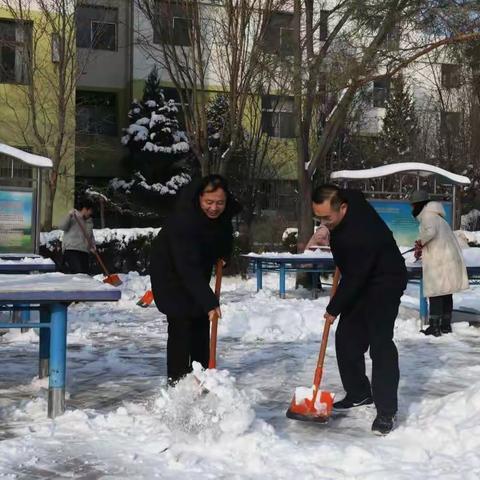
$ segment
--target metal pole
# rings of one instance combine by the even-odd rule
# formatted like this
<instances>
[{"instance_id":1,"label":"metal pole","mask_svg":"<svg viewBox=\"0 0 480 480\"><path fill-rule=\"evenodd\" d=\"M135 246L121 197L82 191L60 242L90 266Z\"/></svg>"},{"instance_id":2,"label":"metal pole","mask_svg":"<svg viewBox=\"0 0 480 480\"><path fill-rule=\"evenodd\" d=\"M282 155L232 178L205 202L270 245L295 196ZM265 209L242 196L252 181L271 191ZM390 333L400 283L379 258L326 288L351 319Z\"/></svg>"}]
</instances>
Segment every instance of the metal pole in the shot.
<instances>
[{"instance_id":1,"label":"metal pole","mask_svg":"<svg viewBox=\"0 0 480 480\"><path fill-rule=\"evenodd\" d=\"M456 223L457 217L456 206L457 208L456 201L456 185L453 185L452 202L452 228L455 229L456 229Z\"/></svg>"},{"instance_id":2,"label":"metal pole","mask_svg":"<svg viewBox=\"0 0 480 480\"><path fill-rule=\"evenodd\" d=\"M67 308L66 304L56 303L51 305L50 310L50 324L51 322L50 337L49 394L48 399L48 417L53 418L64 413L65 409L65 389L66 367L66 350L67 316Z\"/></svg>"},{"instance_id":3,"label":"metal pole","mask_svg":"<svg viewBox=\"0 0 480 480\"><path fill-rule=\"evenodd\" d=\"M50 328L39 328L39 378L43 378L48 377L49 373L50 344ZM50 313L47 307L44 306L40 308L40 323L50 323Z\"/></svg>"},{"instance_id":4,"label":"metal pole","mask_svg":"<svg viewBox=\"0 0 480 480\"><path fill-rule=\"evenodd\" d=\"M41 170L38 166L36 169L36 194L35 217L35 224L34 229L35 227L34 248L34 253L38 254L40 245L40 224L41 220L40 211L41 200L42 182L42 174Z\"/></svg>"}]
</instances>

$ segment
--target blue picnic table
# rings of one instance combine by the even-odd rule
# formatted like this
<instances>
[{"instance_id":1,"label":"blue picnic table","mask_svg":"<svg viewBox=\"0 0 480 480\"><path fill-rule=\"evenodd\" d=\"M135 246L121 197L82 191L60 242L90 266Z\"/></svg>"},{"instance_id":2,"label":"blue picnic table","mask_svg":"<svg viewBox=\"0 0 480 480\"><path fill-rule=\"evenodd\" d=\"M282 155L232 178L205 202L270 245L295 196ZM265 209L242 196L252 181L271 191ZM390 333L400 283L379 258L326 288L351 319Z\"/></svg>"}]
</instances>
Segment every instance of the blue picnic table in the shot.
<instances>
[{"instance_id":1,"label":"blue picnic table","mask_svg":"<svg viewBox=\"0 0 480 480\"><path fill-rule=\"evenodd\" d=\"M291 254L285 252L256 254L252 253L243 256L248 259L253 266L256 274L257 284L257 292L263 288L263 273L266 271L279 271L279 294L281 298L285 298L286 282L286 273L289 271L305 271L315 273L334 273L335 267L332 254L327 251L318 251L313 253ZM406 265L410 280L418 282L420 291L419 298L419 308L421 321L425 324L428 319L428 303L423 293L422 269L422 265L421 261L407 261ZM478 283L480 280L480 249L471 248L463 251L467 267L467 272L471 283Z\"/></svg>"},{"instance_id":2,"label":"blue picnic table","mask_svg":"<svg viewBox=\"0 0 480 480\"><path fill-rule=\"evenodd\" d=\"M257 254L251 253L243 256L249 260L253 265L256 273L257 287L257 292L263 288L263 273L266 271L279 271L279 296L285 299L286 285L286 273L289 271L302 271L309 272L313 274L331 273L335 271L335 266L332 254L327 251L318 251L316 252L309 252L300 254L278 253L269 253Z\"/></svg>"},{"instance_id":3,"label":"blue picnic table","mask_svg":"<svg viewBox=\"0 0 480 480\"><path fill-rule=\"evenodd\" d=\"M41 273L53 272L57 269L55 263L50 259L45 258L37 254L27 253L0 253L0 274L4 274ZM25 310L14 312L14 321L19 320L25 322L30 322L30 310ZM23 333L27 329L22 329Z\"/></svg>"},{"instance_id":4,"label":"blue picnic table","mask_svg":"<svg viewBox=\"0 0 480 480\"><path fill-rule=\"evenodd\" d=\"M56 265L51 259L43 258L42 256L34 254L4 253L0 253L0 274L14 274L38 272L46 273L47 272L54 272L56 269Z\"/></svg>"},{"instance_id":5,"label":"blue picnic table","mask_svg":"<svg viewBox=\"0 0 480 480\"><path fill-rule=\"evenodd\" d=\"M37 310L40 314L40 322L0 323L0 328L39 328L39 354L40 364L39 375L44 376L43 366L48 365L49 384L48 405L48 415L51 419L62 414L65 410L66 351L67 347L67 317L68 306L73 302L95 302L118 301L121 296L121 291L85 275L67 275L60 273L45 273L47 274L15 275L0 274L0 311L28 311Z\"/></svg>"}]
</instances>

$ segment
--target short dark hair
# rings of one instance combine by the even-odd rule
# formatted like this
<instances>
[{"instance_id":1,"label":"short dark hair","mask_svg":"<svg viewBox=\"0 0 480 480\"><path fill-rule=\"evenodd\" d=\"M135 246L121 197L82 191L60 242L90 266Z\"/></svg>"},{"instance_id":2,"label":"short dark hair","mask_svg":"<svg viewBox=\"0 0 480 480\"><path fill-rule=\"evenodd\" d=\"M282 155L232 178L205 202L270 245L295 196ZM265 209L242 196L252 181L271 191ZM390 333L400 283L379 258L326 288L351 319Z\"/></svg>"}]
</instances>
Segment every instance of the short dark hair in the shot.
<instances>
[{"instance_id":1,"label":"short dark hair","mask_svg":"<svg viewBox=\"0 0 480 480\"><path fill-rule=\"evenodd\" d=\"M219 189L224 190L228 198L230 195L230 193L227 180L222 176L218 174L211 174L202 178L200 182L198 190L200 195L207 192L213 192Z\"/></svg>"},{"instance_id":2,"label":"short dark hair","mask_svg":"<svg viewBox=\"0 0 480 480\"><path fill-rule=\"evenodd\" d=\"M95 206L95 202L92 198L88 196L83 196L85 197L80 198L77 203L77 210L82 210L83 208L90 209L94 210Z\"/></svg>"},{"instance_id":3,"label":"short dark hair","mask_svg":"<svg viewBox=\"0 0 480 480\"><path fill-rule=\"evenodd\" d=\"M338 211L340 207L343 203L347 203L346 200L342 194L342 190L338 186L331 184L325 184L318 187L313 191L312 198L312 202L317 204L321 204L328 200L330 201L330 204L333 210Z\"/></svg>"}]
</instances>

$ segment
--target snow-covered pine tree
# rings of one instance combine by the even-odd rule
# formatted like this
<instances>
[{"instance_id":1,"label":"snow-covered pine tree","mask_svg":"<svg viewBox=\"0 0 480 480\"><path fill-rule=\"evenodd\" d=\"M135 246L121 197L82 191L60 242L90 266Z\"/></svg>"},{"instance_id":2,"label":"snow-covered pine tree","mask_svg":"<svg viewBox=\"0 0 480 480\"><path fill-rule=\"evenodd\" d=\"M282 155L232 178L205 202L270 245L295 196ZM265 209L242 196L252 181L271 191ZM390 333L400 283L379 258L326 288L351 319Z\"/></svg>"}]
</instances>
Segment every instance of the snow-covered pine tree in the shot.
<instances>
[{"instance_id":1,"label":"snow-covered pine tree","mask_svg":"<svg viewBox=\"0 0 480 480\"><path fill-rule=\"evenodd\" d=\"M418 124L413 97L401 74L392 79L390 94L386 104L386 108L382 131L380 135L379 144L379 152L383 164L389 164L393 163L415 161L418 132Z\"/></svg>"},{"instance_id":2,"label":"snow-covered pine tree","mask_svg":"<svg viewBox=\"0 0 480 480\"><path fill-rule=\"evenodd\" d=\"M121 142L130 150L130 178L114 179L109 184L108 193L118 205L128 205L129 211L150 212L149 218L158 213L159 218L171 207L171 200L184 184L189 182L195 169L188 139L186 133L181 129L177 117L178 109L173 99L166 99L160 86L157 71L154 66L145 84L142 101L134 100L128 113L129 125L125 130Z\"/></svg>"}]
</instances>

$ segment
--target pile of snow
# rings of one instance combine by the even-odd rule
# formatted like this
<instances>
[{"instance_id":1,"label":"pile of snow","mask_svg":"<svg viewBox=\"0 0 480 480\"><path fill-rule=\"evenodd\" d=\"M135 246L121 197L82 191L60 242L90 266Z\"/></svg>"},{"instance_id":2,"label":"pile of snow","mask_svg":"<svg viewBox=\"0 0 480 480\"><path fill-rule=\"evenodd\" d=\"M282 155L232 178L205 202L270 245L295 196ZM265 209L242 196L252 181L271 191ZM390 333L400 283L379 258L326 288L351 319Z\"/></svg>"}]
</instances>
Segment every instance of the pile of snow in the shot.
<instances>
[{"instance_id":1,"label":"pile of snow","mask_svg":"<svg viewBox=\"0 0 480 480\"><path fill-rule=\"evenodd\" d=\"M122 228L112 229L108 228L102 229L94 229L93 231L96 245L101 245L113 241L119 241L124 246L138 238L156 236L160 230L160 228L145 227L147 228ZM53 243L57 241L62 241L63 235L63 230L53 230L49 232L40 232L40 244L47 247L49 250L53 249Z\"/></svg>"},{"instance_id":2,"label":"pile of snow","mask_svg":"<svg viewBox=\"0 0 480 480\"><path fill-rule=\"evenodd\" d=\"M235 380L227 370L204 370L199 363L193 362L193 373L180 381L174 389L162 389L159 396L153 403L152 411L172 430L197 434L201 433L205 441L221 440L223 435L236 436L244 434L251 426L255 418L255 413L251 407L249 395L244 391L238 390L235 384Z\"/></svg>"}]
</instances>

